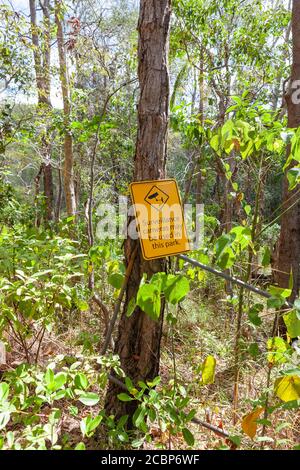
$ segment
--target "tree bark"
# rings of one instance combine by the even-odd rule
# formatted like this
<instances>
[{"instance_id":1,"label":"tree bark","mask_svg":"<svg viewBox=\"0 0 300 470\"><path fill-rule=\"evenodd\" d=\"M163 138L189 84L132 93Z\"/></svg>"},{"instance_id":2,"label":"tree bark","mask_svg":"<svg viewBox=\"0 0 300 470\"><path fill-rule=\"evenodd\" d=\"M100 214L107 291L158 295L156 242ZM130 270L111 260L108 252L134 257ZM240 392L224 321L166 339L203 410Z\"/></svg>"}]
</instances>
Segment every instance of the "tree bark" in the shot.
<instances>
[{"instance_id":1,"label":"tree bark","mask_svg":"<svg viewBox=\"0 0 300 470\"><path fill-rule=\"evenodd\" d=\"M57 28L57 39L59 59L60 77L61 87L63 102L64 124L64 162L63 173L66 208L68 216L76 216L76 200L74 180L74 167L73 144L72 136L69 128L71 119L70 91L66 55L62 22L62 5L60 0L55 0L55 21Z\"/></svg>"},{"instance_id":2,"label":"tree bark","mask_svg":"<svg viewBox=\"0 0 300 470\"><path fill-rule=\"evenodd\" d=\"M50 4L49 0L45 0L42 4L43 16L43 43L41 46L38 31L38 27L36 13L36 4L35 0L29 0L31 27L31 31L35 69L38 98L38 110L47 121L47 115L52 108L50 96L50 30L51 26L50 17ZM51 158L51 141L49 137L49 130L46 123L42 138L42 145L41 152L43 160L41 166L43 173L46 221L53 220L53 184Z\"/></svg>"},{"instance_id":3,"label":"tree bark","mask_svg":"<svg viewBox=\"0 0 300 470\"><path fill-rule=\"evenodd\" d=\"M171 6L171 0L141 0L138 27L139 36L138 57L138 72L140 87L140 94L138 110L138 130L135 159L134 181L144 180L161 179L165 177L167 129L168 123L169 93L168 56L169 29ZM143 261L139 245L137 254L134 261L131 275L127 286L125 302L119 325L118 336L115 349L115 353L119 355L122 367L126 374L135 383L139 380L145 381L153 379L159 373L160 349L164 308L163 303L158 321L154 321L137 307L130 318L125 317L128 303L137 293L142 276L145 272L149 280L155 272L161 272L165 270L165 260ZM120 402L116 395L122 391L115 383L110 382L105 405L106 411L118 417L125 414L129 414L129 427L131 422L131 418L137 406L137 402ZM127 239L125 243L125 257L127 266L137 242Z\"/></svg>"},{"instance_id":4,"label":"tree bark","mask_svg":"<svg viewBox=\"0 0 300 470\"><path fill-rule=\"evenodd\" d=\"M280 287L288 288L291 271L293 276L293 290L291 300L293 300L298 296L300 283L300 271L299 267L300 259L300 204L297 200L299 196L297 194L299 187L292 191L288 190L287 169L284 177L283 186L283 201L282 208L283 214L281 218L281 229L278 247L278 261L277 266L278 270L275 274L275 278ZM291 77L291 85L296 80L300 80L300 0L294 0L292 10L292 29L293 59ZM292 128L296 128L300 126L300 104L292 101L292 88L290 85L286 98L288 114L288 127ZM298 165L295 162L291 162L291 166ZM290 146L287 150L287 156L290 152Z\"/></svg>"}]
</instances>

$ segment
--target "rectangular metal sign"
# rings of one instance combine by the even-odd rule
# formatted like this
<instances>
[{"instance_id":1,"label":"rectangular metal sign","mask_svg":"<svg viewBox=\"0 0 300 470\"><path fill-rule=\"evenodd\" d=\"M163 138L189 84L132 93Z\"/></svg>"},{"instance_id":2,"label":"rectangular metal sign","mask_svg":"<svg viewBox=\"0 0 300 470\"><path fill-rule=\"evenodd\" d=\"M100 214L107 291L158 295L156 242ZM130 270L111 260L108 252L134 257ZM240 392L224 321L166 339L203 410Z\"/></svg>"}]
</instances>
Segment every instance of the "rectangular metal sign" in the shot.
<instances>
[{"instance_id":1,"label":"rectangular metal sign","mask_svg":"<svg viewBox=\"0 0 300 470\"><path fill-rule=\"evenodd\" d=\"M148 260L170 256L190 251L190 246L184 222L184 216L177 184L176 180L171 179L167 180L161 180L134 182L130 184L130 190L136 218L137 227L141 244L142 252L144 259Z\"/></svg>"}]
</instances>

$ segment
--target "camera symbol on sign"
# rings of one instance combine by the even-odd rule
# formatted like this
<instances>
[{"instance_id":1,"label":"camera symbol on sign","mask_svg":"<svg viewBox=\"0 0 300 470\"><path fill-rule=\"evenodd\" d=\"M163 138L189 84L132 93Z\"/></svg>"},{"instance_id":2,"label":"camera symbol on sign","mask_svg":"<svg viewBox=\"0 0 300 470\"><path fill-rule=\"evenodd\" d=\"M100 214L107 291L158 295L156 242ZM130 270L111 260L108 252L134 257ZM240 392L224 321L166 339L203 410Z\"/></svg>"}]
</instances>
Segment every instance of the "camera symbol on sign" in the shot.
<instances>
[{"instance_id":1,"label":"camera symbol on sign","mask_svg":"<svg viewBox=\"0 0 300 470\"><path fill-rule=\"evenodd\" d=\"M153 186L147 194L144 200L149 204L159 211L161 210L168 200L169 196L163 191L156 186Z\"/></svg>"}]
</instances>

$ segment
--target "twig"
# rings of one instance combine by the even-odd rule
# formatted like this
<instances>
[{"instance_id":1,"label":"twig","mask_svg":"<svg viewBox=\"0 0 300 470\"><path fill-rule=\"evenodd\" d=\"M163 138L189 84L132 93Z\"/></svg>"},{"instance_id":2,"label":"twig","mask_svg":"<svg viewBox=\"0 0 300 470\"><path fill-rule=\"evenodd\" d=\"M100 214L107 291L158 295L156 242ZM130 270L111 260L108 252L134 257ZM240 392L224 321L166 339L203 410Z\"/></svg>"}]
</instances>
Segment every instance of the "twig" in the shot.
<instances>
[{"instance_id":1,"label":"twig","mask_svg":"<svg viewBox=\"0 0 300 470\"><path fill-rule=\"evenodd\" d=\"M188 257L185 255L178 255L178 259L179 258L183 260L212 274L222 278L230 281L235 284L240 286L258 295L268 299L272 297L271 294L237 278L233 277L228 274L203 264L198 261ZM289 307L289 308L293 308L293 304L285 300L285 305Z\"/></svg>"},{"instance_id":2,"label":"twig","mask_svg":"<svg viewBox=\"0 0 300 470\"><path fill-rule=\"evenodd\" d=\"M113 316L110 322L110 323L105 340L101 353L103 355L106 353L110 340L113 330L115 323L117 319L121 304L127 285L131 272L133 265L134 260L137 252L138 244L137 244L132 253L131 256L130 260L127 267L124 279L118 298L115 305L114 310Z\"/></svg>"},{"instance_id":3,"label":"twig","mask_svg":"<svg viewBox=\"0 0 300 470\"><path fill-rule=\"evenodd\" d=\"M100 298L97 293L94 293L93 298L92 296L92 301L94 301L102 311L104 316L105 328L105 337L106 337L109 325L109 318L110 316L109 311L105 304L104 304ZM112 338L111 336L110 344L113 349L114 347L114 343Z\"/></svg>"}]
</instances>

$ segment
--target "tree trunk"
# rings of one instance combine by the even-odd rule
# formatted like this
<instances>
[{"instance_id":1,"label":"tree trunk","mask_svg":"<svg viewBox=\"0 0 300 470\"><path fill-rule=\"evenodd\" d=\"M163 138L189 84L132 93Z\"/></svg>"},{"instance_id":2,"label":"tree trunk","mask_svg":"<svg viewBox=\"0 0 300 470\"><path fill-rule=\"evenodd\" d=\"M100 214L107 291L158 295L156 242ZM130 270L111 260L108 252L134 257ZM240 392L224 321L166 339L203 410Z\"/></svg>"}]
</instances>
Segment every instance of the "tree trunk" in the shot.
<instances>
[{"instance_id":1,"label":"tree trunk","mask_svg":"<svg viewBox=\"0 0 300 470\"><path fill-rule=\"evenodd\" d=\"M288 189L287 168L283 183L283 198L280 236L278 246L278 261L277 265L278 269L275 278L280 287L288 288L291 271L293 276L293 284L292 301L298 296L300 282L300 272L299 268L300 258L300 203L295 201L298 199L298 188L292 191ZM293 58L291 78L291 84L300 78L300 0L294 0L292 10L292 30L293 52ZM292 128L296 128L300 126L300 104L293 102L292 95L292 86L285 97L286 98L288 113L288 127ZM292 161L291 166L298 165ZM289 147L286 154L289 155L290 149Z\"/></svg>"},{"instance_id":2,"label":"tree trunk","mask_svg":"<svg viewBox=\"0 0 300 470\"><path fill-rule=\"evenodd\" d=\"M201 48L200 55L199 79L199 120L203 128L204 122L204 106L205 94L204 71L204 65L203 48ZM202 187L203 185L201 168L202 166L202 145L200 145L198 158L197 165L197 169L196 192L196 203L197 205L201 204L202 200Z\"/></svg>"},{"instance_id":3,"label":"tree trunk","mask_svg":"<svg viewBox=\"0 0 300 470\"><path fill-rule=\"evenodd\" d=\"M134 181L160 179L165 178L166 150L169 98L168 53L170 11L170 0L141 0L138 26L139 38L138 56L139 60L138 69L140 88L140 94L138 110L138 131L136 147ZM165 270L165 260L143 261L139 245L138 250L135 258L131 275L127 287L125 305L121 316L116 344L115 353L119 355L122 367L125 372L135 383L139 380L145 381L153 379L159 373L160 349L164 308L163 303L158 321L154 321L137 307L130 318L125 317L128 303L136 294L142 277L145 272L149 279L155 272L161 272ZM119 417L126 414L131 418L137 406L136 402L122 402L118 400L117 395L121 391L118 386L111 382L107 393L105 407L108 414L113 414ZM127 239L125 243L125 257L127 266L137 242Z\"/></svg>"},{"instance_id":4,"label":"tree trunk","mask_svg":"<svg viewBox=\"0 0 300 470\"><path fill-rule=\"evenodd\" d=\"M66 204L66 208L68 216L76 216L76 201L74 179L74 168L73 145L73 139L69 127L71 119L70 95L68 73L66 55L64 41L64 36L62 22L62 11L61 7L62 5L60 0L55 0L55 21L57 28L57 39L59 59L60 78L63 102L64 122L64 165L63 169L64 187Z\"/></svg>"},{"instance_id":5,"label":"tree trunk","mask_svg":"<svg viewBox=\"0 0 300 470\"><path fill-rule=\"evenodd\" d=\"M38 98L38 109L43 118L47 121L47 115L52 108L50 97L50 31L51 27L50 16L50 7L49 0L45 0L42 5L43 15L43 45L40 44L36 14L36 4L35 0L29 0L32 39L34 60ZM49 137L49 130L46 123L42 138L42 145L41 152L43 160L41 167L43 170L44 193L45 199L45 214L48 221L53 220L53 184L51 158L51 141Z\"/></svg>"}]
</instances>

